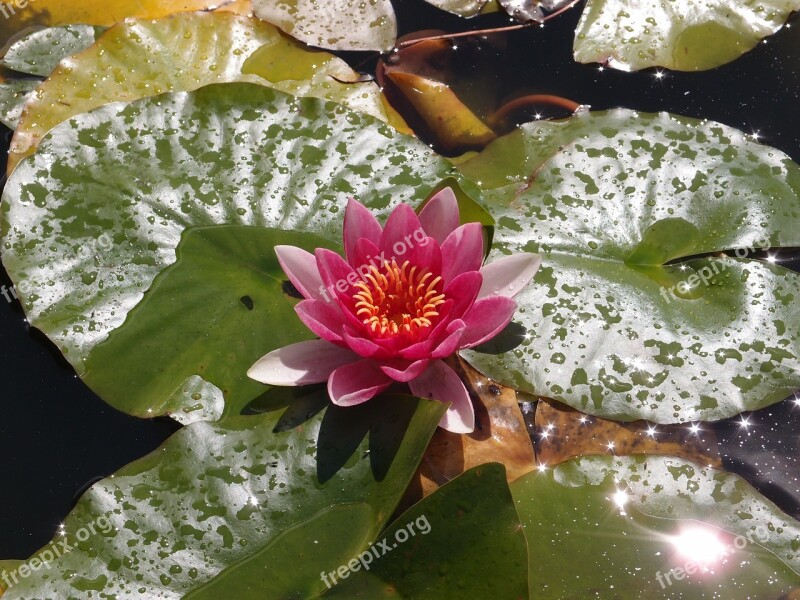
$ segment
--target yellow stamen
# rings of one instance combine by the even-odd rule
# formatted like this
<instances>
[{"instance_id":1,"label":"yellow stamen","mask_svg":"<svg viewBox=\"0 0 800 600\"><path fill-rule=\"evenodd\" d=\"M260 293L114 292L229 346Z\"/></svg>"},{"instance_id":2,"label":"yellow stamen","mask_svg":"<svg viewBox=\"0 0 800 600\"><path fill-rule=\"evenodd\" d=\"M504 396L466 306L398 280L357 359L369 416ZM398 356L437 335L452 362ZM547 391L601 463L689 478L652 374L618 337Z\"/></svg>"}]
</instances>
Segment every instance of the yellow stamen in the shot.
<instances>
[{"instance_id":1,"label":"yellow stamen","mask_svg":"<svg viewBox=\"0 0 800 600\"><path fill-rule=\"evenodd\" d=\"M360 282L354 285L357 291L354 295L356 314L375 335L385 337L403 334L417 335L434 324L432 320L439 316L438 307L445 302L445 297L438 288L443 280L440 276L434 277L428 269L419 270L417 265L411 265L407 260L400 266L394 261L382 263L383 273L373 265Z\"/></svg>"}]
</instances>

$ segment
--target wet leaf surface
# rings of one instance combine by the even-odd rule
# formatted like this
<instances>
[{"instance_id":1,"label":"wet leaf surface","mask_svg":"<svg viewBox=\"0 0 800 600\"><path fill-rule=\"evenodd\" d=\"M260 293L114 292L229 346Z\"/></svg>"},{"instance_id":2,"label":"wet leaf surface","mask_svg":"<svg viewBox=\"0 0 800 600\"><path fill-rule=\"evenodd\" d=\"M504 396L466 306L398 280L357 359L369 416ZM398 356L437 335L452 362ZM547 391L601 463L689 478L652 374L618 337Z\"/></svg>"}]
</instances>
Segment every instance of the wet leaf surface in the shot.
<instances>
[{"instance_id":1,"label":"wet leaf surface","mask_svg":"<svg viewBox=\"0 0 800 600\"><path fill-rule=\"evenodd\" d=\"M68 25L37 30L15 41L9 48L0 63L0 65L18 72L44 77L48 77L62 59L88 49L107 28L87 25Z\"/></svg>"},{"instance_id":2,"label":"wet leaf surface","mask_svg":"<svg viewBox=\"0 0 800 600\"><path fill-rule=\"evenodd\" d=\"M699 598L776 598L800 584L800 524L781 512L737 476L700 467L683 459L659 457L591 457L568 462L543 472L532 473L510 485L529 546L530 597L545 600L568 600L586 597L587 592L601 598L693 600Z\"/></svg>"},{"instance_id":3,"label":"wet leaf surface","mask_svg":"<svg viewBox=\"0 0 800 600\"><path fill-rule=\"evenodd\" d=\"M97 44L60 65L27 106L14 137L9 158L9 172L24 157L32 153L43 135L58 124L74 116L111 102L126 102L167 92L189 91L212 83L246 81L264 85L297 95L304 95L332 100L388 120L378 87L371 83L348 84L339 81L352 81L355 74L343 61L329 54L309 51L299 44L283 37L275 27L255 19L227 13L187 13L153 21L129 21L111 28Z\"/></svg>"},{"instance_id":4,"label":"wet leaf surface","mask_svg":"<svg viewBox=\"0 0 800 600\"><path fill-rule=\"evenodd\" d=\"M24 105L32 96L33 92L42 84L39 80L26 79L24 80L11 80L0 83L0 122L10 129L15 129L18 123L22 113Z\"/></svg>"},{"instance_id":5,"label":"wet leaf surface","mask_svg":"<svg viewBox=\"0 0 800 600\"><path fill-rule=\"evenodd\" d=\"M312 46L336 50L364 50L387 51L393 47L397 34L397 25L394 11L390 0L373 0L369 2L363 2L359 0L327 0L323 3L312 0L288 0L281 2L270 0L253 0L253 7L255 15L264 20L274 24L293 37Z\"/></svg>"},{"instance_id":6,"label":"wet leaf surface","mask_svg":"<svg viewBox=\"0 0 800 600\"><path fill-rule=\"evenodd\" d=\"M188 348L213 342L218 357L226 356L221 373L246 372L251 353L261 342L265 351L275 347L268 326L292 329L284 317L247 331L247 342L219 327L221 316L233 323L254 318L239 300L244 294L281 316L278 288L255 289L254 273L270 271L271 256L253 268L253 255L266 243L257 236L247 244L223 237L224 247L209 246L204 261L220 254L238 266L237 273L214 272L220 277L197 275L195 284L180 287L180 295L169 300L172 312L188 306L200 316L205 298L215 303L201 321L186 322L181 344L171 334L161 339L177 353L168 366L145 359L129 374L145 389L154 384L153 393L174 389L177 397L145 396L134 386L119 386L113 382L118 367L113 355L92 354L117 329L131 329L119 339L136 343L137 337L171 331L167 315L143 307L149 329L125 320L160 273L176 262L176 251L186 229L230 224L313 233L339 244L344 205L349 195L357 196L383 220L398 202L420 203L437 183L452 173L452 167L418 140L400 134L381 121L316 99L292 97L259 84L223 84L183 93L144 99L127 105L113 104L74 118L53 130L34 156L15 169L4 191L2 222L5 267L17 285L30 323L45 332L58 346L82 377L92 370L92 358L104 365L91 372L91 380L102 382L109 403L130 414L154 416L194 408L193 394L203 394L201 349ZM227 376L207 382L230 395L225 400L238 407L255 397L251 385L233 389ZM230 280L249 283L230 296ZM198 372L189 373L187 360L193 361ZM220 395L207 385L207 398Z\"/></svg>"},{"instance_id":7,"label":"wet leaf surface","mask_svg":"<svg viewBox=\"0 0 800 600\"><path fill-rule=\"evenodd\" d=\"M633 0L588 0L576 32L574 51L575 59L582 63L599 62L624 70L636 70L654 66L686 71L710 69L732 61L751 49L762 39L774 33L781 28L791 12L800 9L799 0L763 0L748 2L733 0L705 0L699 3L688 0L660 0L644 3Z\"/></svg>"},{"instance_id":8,"label":"wet leaf surface","mask_svg":"<svg viewBox=\"0 0 800 600\"><path fill-rule=\"evenodd\" d=\"M488 209L497 220L494 257L524 251L542 253L544 263L533 284L519 294L516 322L481 350L465 352L465 357L481 371L503 383L532 394L549 397L600 417L627 421L644 419L659 423L721 419L778 402L800 386L800 336L795 324L800 322L800 276L771 262L747 258L749 248L795 247L800 243L800 168L779 151L755 143L736 130L715 123L619 110L596 114L583 114L564 122L532 123L494 142L478 156L458 167L484 188ZM719 254L727 250L743 250L742 259Z\"/></svg>"},{"instance_id":9,"label":"wet leaf surface","mask_svg":"<svg viewBox=\"0 0 800 600\"><path fill-rule=\"evenodd\" d=\"M342 409L331 405L325 393L297 397L287 406L279 396L268 414L228 419L218 423L198 422L177 432L158 450L92 486L65 521L63 538L73 548L52 561L50 569L40 569L6 592L4 598L16 600L39 598L82 598L97 594L144 600L181 597L203 586L226 569L240 569L257 578L260 562L274 557L288 566L296 557L296 527L326 526L314 535L336 532L345 514L355 539L339 544L321 544L314 549L333 569L348 551L375 538L390 517L444 411L443 403L404 396L386 396L361 406ZM229 578L226 594L245 593L251 579ZM317 575L305 584L309 590L319 592L326 588ZM332 506L340 519L328 519ZM281 540L280 549L269 544Z\"/></svg>"}]
</instances>

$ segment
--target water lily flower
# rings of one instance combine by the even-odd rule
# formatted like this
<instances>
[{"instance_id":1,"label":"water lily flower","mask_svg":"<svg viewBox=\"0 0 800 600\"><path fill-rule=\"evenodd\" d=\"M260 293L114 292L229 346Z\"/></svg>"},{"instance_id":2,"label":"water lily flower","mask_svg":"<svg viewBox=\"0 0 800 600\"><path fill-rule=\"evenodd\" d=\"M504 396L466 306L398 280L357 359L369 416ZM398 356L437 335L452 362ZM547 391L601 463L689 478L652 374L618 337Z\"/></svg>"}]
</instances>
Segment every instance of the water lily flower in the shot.
<instances>
[{"instance_id":1,"label":"water lily flower","mask_svg":"<svg viewBox=\"0 0 800 600\"><path fill-rule=\"evenodd\" d=\"M474 409L462 380L443 360L461 349L474 347L492 338L508 325L517 307L513 297L532 280L541 263L541 256L528 253L515 254L482 266L485 249L481 223L459 224L459 210L453 190L446 188L430 199L418 216L408 204L399 204L391 213L384 228L367 208L351 198L344 213L344 258L328 249L317 249L314 255L294 246L276 246L275 250L282 268L304 299L295 306L300 320L321 339L293 344L266 354L247 372L251 378L270 385L291 386L326 382L331 400L339 406L353 406L369 400L396 382L407 383L414 395L452 403L439 425L452 432L468 433L474 430Z\"/></svg>"}]
</instances>

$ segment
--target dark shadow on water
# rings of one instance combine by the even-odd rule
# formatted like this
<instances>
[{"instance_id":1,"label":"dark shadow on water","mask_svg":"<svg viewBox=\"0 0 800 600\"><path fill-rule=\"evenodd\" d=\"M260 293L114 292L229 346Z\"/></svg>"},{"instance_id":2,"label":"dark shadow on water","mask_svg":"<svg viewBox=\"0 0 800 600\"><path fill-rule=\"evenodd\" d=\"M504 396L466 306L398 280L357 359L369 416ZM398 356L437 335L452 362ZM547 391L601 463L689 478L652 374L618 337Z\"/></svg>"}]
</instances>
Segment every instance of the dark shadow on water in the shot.
<instances>
[{"instance_id":1,"label":"dark shadow on water","mask_svg":"<svg viewBox=\"0 0 800 600\"><path fill-rule=\"evenodd\" d=\"M361 458L357 453L365 438L369 435L369 445L368 452L373 475L377 481L382 481L386 476L401 446L417 406L416 402L402 401L401 396L386 394L361 405L346 408L331 405L323 418L318 438L317 453L318 464L317 475L321 484L329 480L340 470L350 463L354 464Z\"/></svg>"}]
</instances>

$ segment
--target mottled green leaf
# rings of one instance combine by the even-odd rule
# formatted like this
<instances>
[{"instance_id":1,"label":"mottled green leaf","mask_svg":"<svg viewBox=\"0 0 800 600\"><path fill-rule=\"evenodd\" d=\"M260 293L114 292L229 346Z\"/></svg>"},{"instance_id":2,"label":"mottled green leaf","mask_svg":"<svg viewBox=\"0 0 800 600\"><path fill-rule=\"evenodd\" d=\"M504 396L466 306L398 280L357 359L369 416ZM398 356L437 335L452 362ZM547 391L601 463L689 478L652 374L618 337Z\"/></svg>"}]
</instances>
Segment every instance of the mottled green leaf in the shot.
<instances>
[{"instance_id":1,"label":"mottled green leaf","mask_svg":"<svg viewBox=\"0 0 800 600\"><path fill-rule=\"evenodd\" d=\"M276 557L289 567L299 547L294 530L312 522L328 527L317 531L319 545L309 539L306 549L327 557L323 562L336 564L346 550L375 538L387 521L408 484L445 409L445 404L403 396L384 396L358 407L342 408L330 404L325 392L294 399L287 408L256 416L237 417L216 423L197 422L179 431L157 451L91 487L65 521L63 540L73 548L7 591L2 600L105 597L135 600L182 598L232 568L256 577L275 566L261 561ZM324 532L336 532L339 524L326 517L331 509L351 523L354 540L333 545ZM232 577L223 597L240 597L254 580ZM317 575L308 588L317 593L326 587Z\"/></svg>"},{"instance_id":2,"label":"mottled green leaf","mask_svg":"<svg viewBox=\"0 0 800 600\"><path fill-rule=\"evenodd\" d=\"M648 2L640 2L636 0L588 0L577 29L574 50L576 60L584 63L601 62L618 69L635 70L656 66L685 71L709 69L730 62L751 49L761 40L781 28L790 13L800 9L800 1L796 0L659 0Z\"/></svg>"},{"instance_id":3,"label":"mottled green leaf","mask_svg":"<svg viewBox=\"0 0 800 600\"><path fill-rule=\"evenodd\" d=\"M499 463L490 463L469 470L441 487L404 513L381 536L392 549L369 566L369 570L359 569L338 582L325 598L343 598L432 600L469 597L482 599L499 598L520 599L526 597L527 581L527 546L506 479L505 470ZM373 546L380 555L380 546Z\"/></svg>"},{"instance_id":4,"label":"mottled green leaf","mask_svg":"<svg viewBox=\"0 0 800 600\"><path fill-rule=\"evenodd\" d=\"M420 141L400 134L378 120L317 99L293 97L257 84L222 84L189 93L169 94L124 105L114 104L74 118L54 129L34 156L20 165L8 180L2 205L3 263L16 284L31 324L43 330L61 349L81 376L90 376L111 404L129 413L154 415L198 408L195 394L205 398L200 414L215 414L219 390L237 407L255 397L258 388L240 381L259 345L266 352L302 329L273 282L257 287L264 276L251 268L256 256L261 255L260 268L274 275L276 269L268 232L240 237L213 234L192 269L166 277L140 312L149 315L139 325L125 319L161 272L176 261L176 250L186 229L216 225L239 225L314 233L336 243L340 240L344 204L354 194L383 218L400 202L419 203L440 180L452 173L452 167ZM125 343L138 343L147 338L162 358L171 347L177 356L157 362L145 352L120 349ZM141 357L120 377L116 354ZM108 342L111 352L95 348L121 326L129 329ZM278 320L255 326L256 314L264 309ZM172 319L182 306L190 307L194 320L186 313L180 321ZM257 310L249 311L240 298L249 294ZM205 278L197 266L216 265ZM220 363L211 368L205 359L211 355ZM230 263L231 274L221 268L223 260ZM237 322L247 329L234 335ZM203 299L212 303L204 313ZM179 321L183 334L175 334ZM285 328L279 336L270 331Z\"/></svg>"},{"instance_id":5,"label":"mottled green leaf","mask_svg":"<svg viewBox=\"0 0 800 600\"><path fill-rule=\"evenodd\" d=\"M385 120L389 119L377 86L373 83L345 83L357 80L357 75L342 60L325 53L311 52L295 42L285 39L276 28L257 19L226 13L182 13L154 21L128 20L108 30L97 44L58 67L27 106L14 137L9 158L9 170L13 169L20 160L33 152L44 134L61 122L105 104L117 101L127 102L165 92L190 91L211 83L245 81L264 85L290 93L328 99ZM270 61L280 60L283 70L270 68Z\"/></svg>"},{"instance_id":6,"label":"mottled green leaf","mask_svg":"<svg viewBox=\"0 0 800 600\"><path fill-rule=\"evenodd\" d=\"M254 14L260 18L274 24L293 37L312 46L337 50L364 50L387 51L393 47L397 34L396 17L390 0L371 0L367 2L360 0L327 0L320 2L313 0L284 0L280 2L273 0L253 0Z\"/></svg>"},{"instance_id":7,"label":"mottled green leaf","mask_svg":"<svg viewBox=\"0 0 800 600\"><path fill-rule=\"evenodd\" d=\"M68 25L37 30L26 35L13 43L7 51L0 64L12 70L42 77L48 77L62 59L78 53L91 46L106 28L87 25Z\"/></svg>"},{"instance_id":8,"label":"mottled green leaf","mask_svg":"<svg viewBox=\"0 0 800 600\"><path fill-rule=\"evenodd\" d=\"M41 84L41 80L29 79L23 80L12 80L0 83L0 121L7 127L13 130L17 127L20 118L25 104L31 97L33 93Z\"/></svg>"},{"instance_id":9,"label":"mottled green leaf","mask_svg":"<svg viewBox=\"0 0 800 600\"><path fill-rule=\"evenodd\" d=\"M600 114L584 114L560 123L528 123L461 166L462 172L485 187L488 208L496 220L494 257L524 251L541 253L545 259L534 283L518 296L517 324L478 352L466 352L466 357L489 376L524 391L554 398L586 412L620 420L648 419L659 423L718 419L780 401L800 385L800 275L764 261L715 255L721 251L783 246L800 247L800 168L782 153L749 140L742 133L719 124L619 110Z\"/></svg>"},{"instance_id":10,"label":"mottled green leaf","mask_svg":"<svg viewBox=\"0 0 800 600\"><path fill-rule=\"evenodd\" d=\"M576 600L588 597L625 599L777 598L800 584L800 524L783 513L740 478L676 458L658 457L593 457L571 461L546 472L534 472L510 484L528 542L530 574L530 597L539 600Z\"/></svg>"}]
</instances>

